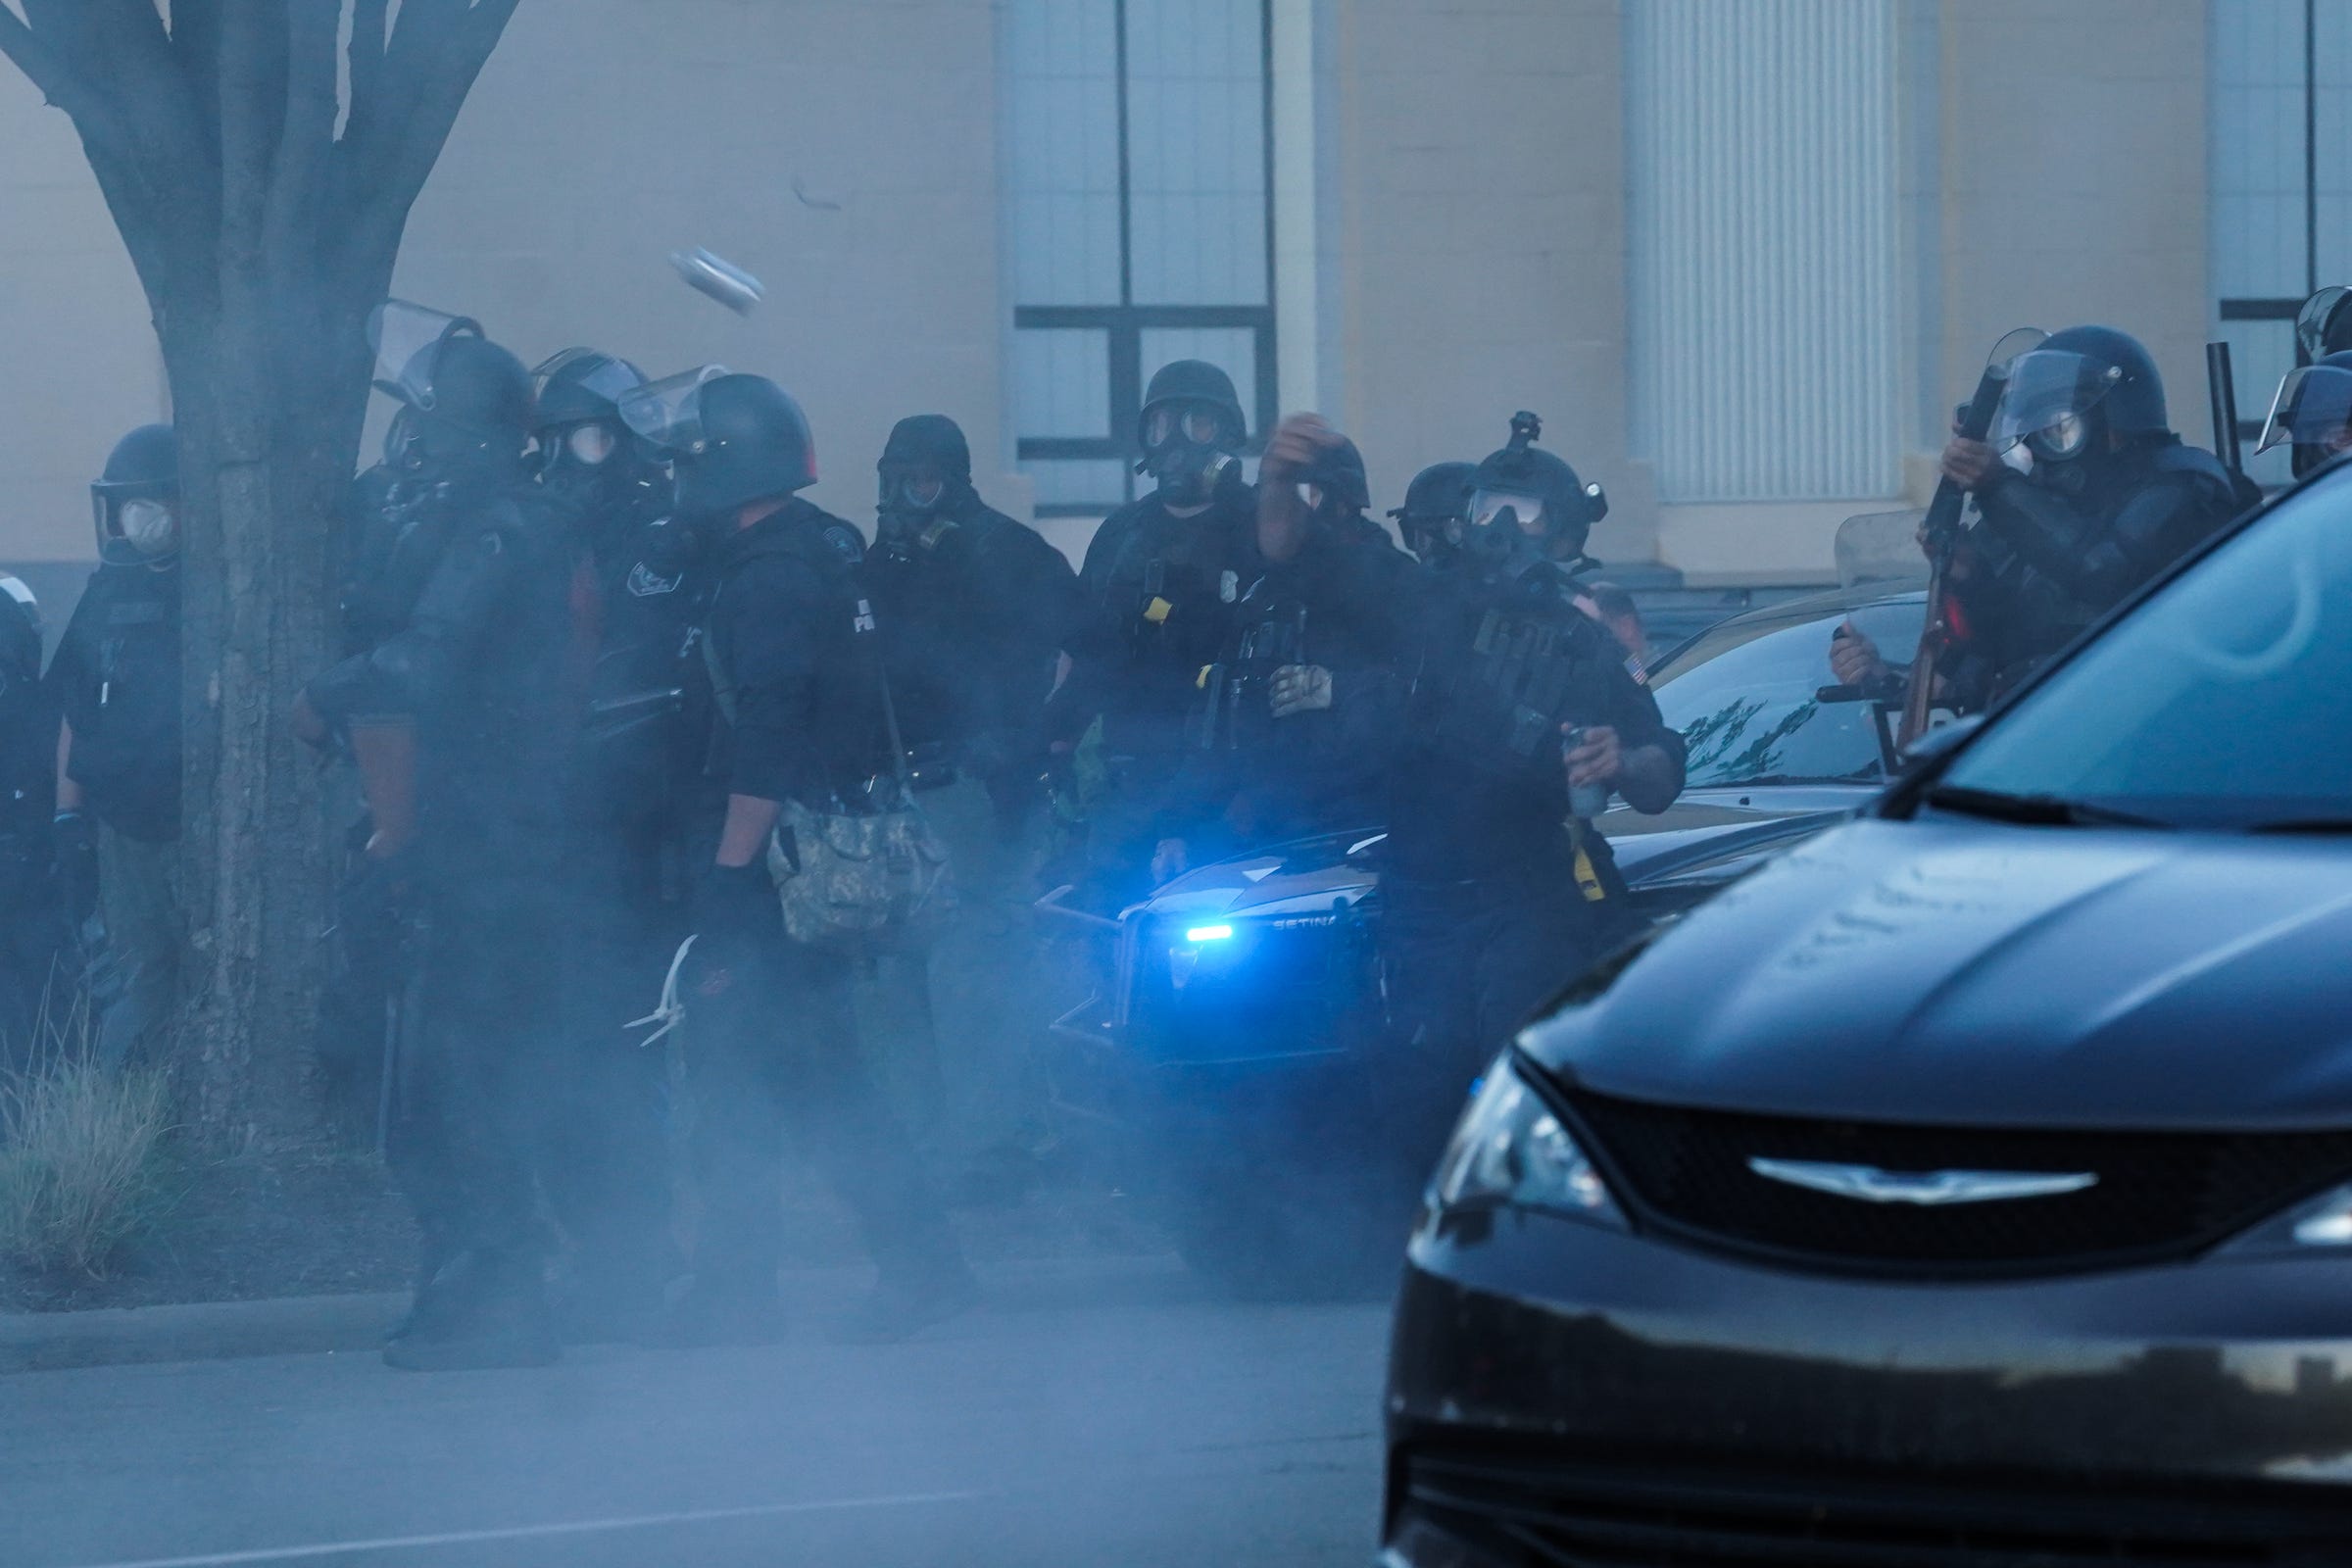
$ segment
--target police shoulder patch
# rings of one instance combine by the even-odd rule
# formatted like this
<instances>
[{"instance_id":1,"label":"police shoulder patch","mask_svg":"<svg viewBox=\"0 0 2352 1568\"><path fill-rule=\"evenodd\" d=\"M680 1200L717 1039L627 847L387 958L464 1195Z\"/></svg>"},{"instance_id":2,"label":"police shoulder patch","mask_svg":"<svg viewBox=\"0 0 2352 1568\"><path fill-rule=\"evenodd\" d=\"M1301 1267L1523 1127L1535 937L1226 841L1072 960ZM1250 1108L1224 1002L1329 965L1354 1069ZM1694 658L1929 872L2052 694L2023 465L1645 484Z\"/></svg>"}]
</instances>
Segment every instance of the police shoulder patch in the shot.
<instances>
[{"instance_id":1,"label":"police shoulder patch","mask_svg":"<svg viewBox=\"0 0 2352 1568\"><path fill-rule=\"evenodd\" d=\"M682 581L682 574L664 576L658 573L645 562L639 562L632 567L625 584L628 592L635 597L652 597L667 594L676 590Z\"/></svg>"},{"instance_id":2,"label":"police shoulder patch","mask_svg":"<svg viewBox=\"0 0 2352 1568\"><path fill-rule=\"evenodd\" d=\"M822 530L825 541L847 564L856 564L860 563L865 555L863 538L854 529L845 524L833 524Z\"/></svg>"}]
</instances>

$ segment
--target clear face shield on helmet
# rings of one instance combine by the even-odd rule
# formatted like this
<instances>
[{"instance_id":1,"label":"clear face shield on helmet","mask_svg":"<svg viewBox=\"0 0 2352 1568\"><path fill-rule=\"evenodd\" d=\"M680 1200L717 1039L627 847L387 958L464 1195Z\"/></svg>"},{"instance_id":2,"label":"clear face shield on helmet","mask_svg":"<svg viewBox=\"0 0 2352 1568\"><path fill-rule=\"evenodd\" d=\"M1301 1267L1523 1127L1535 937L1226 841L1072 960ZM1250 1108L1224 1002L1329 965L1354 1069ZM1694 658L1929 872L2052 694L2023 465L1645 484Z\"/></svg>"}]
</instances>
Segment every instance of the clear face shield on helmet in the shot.
<instances>
[{"instance_id":1,"label":"clear face shield on helmet","mask_svg":"<svg viewBox=\"0 0 2352 1568\"><path fill-rule=\"evenodd\" d=\"M435 403L434 377L440 346L455 336L484 337L479 322L396 299L376 307L368 320L368 340L375 357L371 384L408 407L428 414Z\"/></svg>"},{"instance_id":2,"label":"clear face shield on helmet","mask_svg":"<svg viewBox=\"0 0 2352 1568\"><path fill-rule=\"evenodd\" d=\"M2298 476L2315 466L2352 449L2352 369L2341 366L2320 365L2296 368L2281 379L2256 447L2257 454L2292 442Z\"/></svg>"},{"instance_id":3,"label":"clear face shield on helmet","mask_svg":"<svg viewBox=\"0 0 2352 1568\"><path fill-rule=\"evenodd\" d=\"M621 418L631 431L657 448L665 459L698 456L707 446L702 414L702 389L707 383L732 373L723 366L707 365L634 388L617 401Z\"/></svg>"},{"instance_id":4,"label":"clear face shield on helmet","mask_svg":"<svg viewBox=\"0 0 2352 1568\"><path fill-rule=\"evenodd\" d=\"M162 495L123 496L101 488L93 491L94 523L101 562L110 564L139 564L160 563L175 555L177 543L176 501Z\"/></svg>"},{"instance_id":5,"label":"clear face shield on helmet","mask_svg":"<svg viewBox=\"0 0 2352 1568\"><path fill-rule=\"evenodd\" d=\"M2091 448L2098 426L2091 414L2124 377L2121 368L2073 352L2034 349L2011 361L2007 383L1986 440L2003 454L2023 443L2037 463L2064 463L2085 455Z\"/></svg>"},{"instance_id":6,"label":"clear face shield on helmet","mask_svg":"<svg viewBox=\"0 0 2352 1568\"><path fill-rule=\"evenodd\" d=\"M568 349L542 364L533 374L533 398L544 398L550 386L561 380L600 400L617 405L620 400L644 384L641 377L625 363L591 349ZM593 362L593 368L575 374L569 372L583 362Z\"/></svg>"}]
</instances>

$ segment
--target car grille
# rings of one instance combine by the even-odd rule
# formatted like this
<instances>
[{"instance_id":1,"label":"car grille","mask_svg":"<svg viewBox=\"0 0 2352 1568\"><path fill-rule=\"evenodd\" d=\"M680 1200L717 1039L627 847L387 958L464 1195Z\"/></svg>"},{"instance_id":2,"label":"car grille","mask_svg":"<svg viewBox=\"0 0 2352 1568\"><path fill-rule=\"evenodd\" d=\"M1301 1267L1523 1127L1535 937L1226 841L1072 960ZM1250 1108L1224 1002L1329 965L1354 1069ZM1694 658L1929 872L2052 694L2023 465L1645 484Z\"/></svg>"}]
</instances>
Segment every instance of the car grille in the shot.
<instances>
[{"instance_id":1,"label":"car grille","mask_svg":"<svg viewBox=\"0 0 2352 1568\"><path fill-rule=\"evenodd\" d=\"M1391 1530L1392 1559L1414 1563L1471 1563L1501 1568L2076 1568L2161 1565L2165 1568L2303 1568L2343 1561L2352 1510L2312 1489L2259 1488L2202 1497L2187 1489L1896 1481L1838 1475L1777 1475L1735 1469L1409 1450L1399 1460L1404 1504Z\"/></svg>"},{"instance_id":2,"label":"car grille","mask_svg":"<svg viewBox=\"0 0 2352 1568\"><path fill-rule=\"evenodd\" d=\"M2200 1134L2024 1131L1857 1123L1687 1109L1579 1093L1569 1102L1632 1204L1651 1224L1700 1243L1828 1269L1881 1273L1957 1274L2046 1273L2119 1266L2191 1253L2352 1174L2352 1133ZM1756 1175L1748 1161L1759 1158L1863 1165L1890 1171L2092 1172L2096 1185L2062 1195L1940 1205L1869 1201L1821 1193Z\"/></svg>"}]
</instances>

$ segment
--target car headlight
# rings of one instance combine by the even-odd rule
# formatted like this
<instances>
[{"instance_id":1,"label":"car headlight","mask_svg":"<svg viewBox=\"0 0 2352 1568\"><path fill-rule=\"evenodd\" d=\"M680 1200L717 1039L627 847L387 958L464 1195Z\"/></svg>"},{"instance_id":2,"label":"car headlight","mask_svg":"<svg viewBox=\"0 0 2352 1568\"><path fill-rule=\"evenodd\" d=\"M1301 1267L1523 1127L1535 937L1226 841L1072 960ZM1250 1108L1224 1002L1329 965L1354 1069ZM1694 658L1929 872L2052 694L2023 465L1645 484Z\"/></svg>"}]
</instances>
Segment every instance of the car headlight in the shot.
<instances>
[{"instance_id":1,"label":"car headlight","mask_svg":"<svg viewBox=\"0 0 2352 1568\"><path fill-rule=\"evenodd\" d=\"M1546 1101L1526 1081L1506 1051L1488 1071L1439 1167L1431 1195L1441 1212L1503 1205L1530 1208L1623 1229L1627 1222L1599 1173Z\"/></svg>"},{"instance_id":2,"label":"car headlight","mask_svg":"<svg viewBox=\"0 0 2352 1568\"><path fill-rule=\"evenodd\" d=\"M2334 1254L2352 1259L2352 1183L2303 1202L2240 1235L2222 1249L2223 1254L2239 1256L2319 1255Z\"/></svg>"}]
</instances>

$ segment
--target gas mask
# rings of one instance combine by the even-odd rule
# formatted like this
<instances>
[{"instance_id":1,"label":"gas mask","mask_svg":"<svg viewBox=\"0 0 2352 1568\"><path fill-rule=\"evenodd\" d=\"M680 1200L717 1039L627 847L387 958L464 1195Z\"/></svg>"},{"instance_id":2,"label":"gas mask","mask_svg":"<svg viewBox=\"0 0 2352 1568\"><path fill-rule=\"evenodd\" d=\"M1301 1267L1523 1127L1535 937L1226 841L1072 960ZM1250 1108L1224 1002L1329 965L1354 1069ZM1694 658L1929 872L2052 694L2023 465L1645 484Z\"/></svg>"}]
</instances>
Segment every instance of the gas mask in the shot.
<instances>
[{"instance_id":1,"label":"gas mask","mask_svg":"<svg viewBox=\"0 0 2352 1568\"><path fill-rule=\"evenodd\" d=\"M642 464L632 461L629 436L607 420L591 420L541 431L538 438L537 463L541 484L553 495L591 514L624 503L646 487L641 474Z\"/></svg>"},{"instance_id":2,"label":"gas mask","mask_svg":"<svg viewBox=\"0 0 2352 1568\"><path fill-rule=\"evenodd\" d=\"M886 463L880 467L877 512L879 537L885 548L895 555L906 556L935 541L935 524L953 510L957 487L929 463Z\"/></svg>"},{"instance_id":3,"label":"gas mask","mask_svg":"<svg viewBox=\"0 0 2352 1568\"><path fill-rule=\"evenodd\" d=\"M2105 447L2103 426L2094 411L2064 414L2003 453L2004 462L2021 451L2026 456L2021 473L2030 482L2070 497L2082 494L2091 481L2094 466Z\"/></svg>"},{"instance_id":4,"label":"gas mask","mask_svg":"<svg viewBox=\"0 0 2352 1568\"><path fill-rule=\"evenodd\" d=\"M118 499L101 495L96 500L99 558L110 564L144 564L158 566L169 564L177 553L178 538L175 499L163 496L139 496Z\"/></svg>"},{"instance_id":5,"label":"gas mask","mask_svg":"<svg viewBox=\"0 0 2352 1568\"><path fill-rule=\"evenodd\" d=\"M1151 409L1141 426L1146 455L1137 469L1154 476L1163 499L1178 505L1201 504L1209 500L1228 469L1239 466L1232 449L1240 444L1223 411L1206 402L1173 402Z\"/></svg>"}]
</instances>

